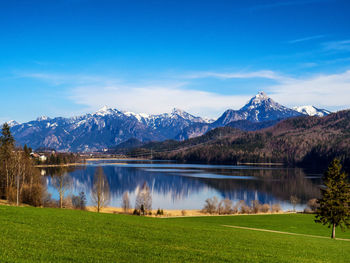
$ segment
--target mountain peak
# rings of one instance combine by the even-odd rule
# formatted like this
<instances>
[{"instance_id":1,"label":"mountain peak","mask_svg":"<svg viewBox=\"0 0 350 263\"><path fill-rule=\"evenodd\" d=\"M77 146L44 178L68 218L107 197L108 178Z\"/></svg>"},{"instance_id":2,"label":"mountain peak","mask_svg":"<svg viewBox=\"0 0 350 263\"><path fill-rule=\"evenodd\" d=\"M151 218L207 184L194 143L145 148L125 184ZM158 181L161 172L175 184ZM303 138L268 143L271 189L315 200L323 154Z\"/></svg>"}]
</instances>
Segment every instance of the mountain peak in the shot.
<instances>
[{"instance_id":1,"label":"mountain peak","mask_svg":"<svg viewBox=\"0 0 350 263\"><path fill-rule=\"evenodd\" d=\"M174 114L183 115L185 113L186 115L186 112L185 111L178 108L173 108L172 112L170 113Z\"/></svg>"},{"instance_id":2,"label":"mountain peak","mask_svg":"<svg viewBox=\"0 0 350 263\"><path fill-rule=\"evenodd\" d=\"M270 98L269 98L265 92L261 91L260 92L249 100L249 101L241 110L253 109L258 107L262 105L266 105L272 107L280 106L279 105L279 104L275 102Z\"/></svg>"},{"instance_id":3,"label":"mountain peak","mask_svg":"<svg viewBox=\"0 0 350 263\"><path fill-rule=\"evenodd\" d=\"M14 120L9 120L11 121L6 122L9 126L11 128L17 125L19 125L19 123L18 122Z\"/></svg>"},{"instance_id":4,"label":"mountain peak","mask_svg":"<svg viewBox=\"0 0 350 263\"><path fill-rule=\"evenodd\" d=\"M106 105L104 106L95 113L96 115L103 116L110 115L114 113L115 111L107 106Z\"/></svg>"},{"instance_id":5,"label":"mountain peak","mask_svg":"<svg viewBox=\"0 0 350 263\"><path fill-rule=\"evenodd\" d=\"M303 114L311 116L315 116L322 117L330 114L331 112L327 110L323 109L316 108L316 107L311 105L307 105L305 106L293 107L293 111L294 110Z\"/></svg>"},{"instance_id":6,"label":"mountain peak","mask_svg":"<svg viewBox=\"0 0 350 263\"><path fill-rule=\"evenodd\" d=\"M268 97L266 93L263 91L259 91L257 95L254 97L258 97L267 98Z\"/></svg>"},{"instance_id":7,"label":"mountain peak","mask_svg":"<svg viewBox=\"0 0 350 263\"><path fill-rule=\"evenodd\" d=\"M50 120L50 118L46 116L43 116L39 117L35 120L38 121L43 121Z\"/></svg>"}]
</instances>

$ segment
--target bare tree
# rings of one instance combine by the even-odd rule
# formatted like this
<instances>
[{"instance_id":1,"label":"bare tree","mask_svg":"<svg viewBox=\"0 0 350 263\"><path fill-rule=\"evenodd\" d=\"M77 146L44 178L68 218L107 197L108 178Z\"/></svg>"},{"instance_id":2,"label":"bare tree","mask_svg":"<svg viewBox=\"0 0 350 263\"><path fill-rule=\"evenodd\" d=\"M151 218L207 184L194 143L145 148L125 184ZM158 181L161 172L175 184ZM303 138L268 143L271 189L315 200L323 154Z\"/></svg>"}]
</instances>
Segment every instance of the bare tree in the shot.
<instances>
[{"instance_id":1,"label":"bare tree","mask_svg":"<svg viewBox=\"0 0 350 263\"><path fill-rule=\"evenodd\" d=\"M300 201L297 196L292 195L291 197L290 195L290 201L293 206L293 211L296 211L296 206Z\"/></svg>"},{"instance_id":2,"label":"bare tree","mask_svg":"<svg viewBox=\"0 0 350 263\"><path fill-rule=\"evenodd\" d=\"M60 208L63 208L63 202L66 191L67 191L71 188L72 184L72 182L71 178L68 173L64 172L60 170L57 174L52 177L52 184L56 189L59 193L59 195L60 201L59 199Z\"/></svg>"},{"instance_id":3,"label":"bare tree","mask_svg":"<svg viewBox=\"0 0 350 263\"><path fill-rule=\"evenodd\" d=\"M122 197L122 207L124 211L124 212L128 212L130 208L130 202L129 195L127 191L125 191Z\"/></svg>"},{"instance_id":4,"label":"bare tree","mask_svg":"<svg viewBox=\"0 0 350 263\"><path fill-rule=\"evenodd\" d=\"M105 207L108 203L110 200L110 194L109 185L106 177L103 171L102 167L98 167L95 173L94 178L92 193L92 198L95 204L96 204L97 212L100 212L101 208Z\"/></svg>"},{"instance_id":5,"label":"bare tree","mask_svg":"<svg viewBox=\"0 0 350 263\"><path fill-rule=\"evenodd\" d=\"M281 211L282 210L280 204L273 204L271 207L271 212L273 213L277 213Z\"/></svg>"},{"instance_id":6,"label":"bare tree","mask_svg":"<svg viewBox=\"0 0 350 263\"><path fill-rule=\"evenodd\" d=\"M204 212L212 214L216 212L217 212L218 208L218 200L216 196L212 197L214 198L209 198L205 200L205 204L202 210Z\"/></svg>"},{"instance_id":7,"label":"bare tree","mask_svg":"<svg viewBox=\"0 0 350 263\"><path fill-rule=\"evenodd\" d=\"M140 210L140 211L143 215L152 209L152 198L149 187L148 188L147 182L144 182L143 186L142 187L138 193L136 198L135 209Z\"/></svg>"},{"instance_id":8,"label":"bare tree","mask_svg":"<svg viewBox=\"0 0 350 263\"><path fill-rule=\"evenodd\" d=\"M232 205L232 201L229 199L227 198L222 201L223 203L223 213L226 214L231 214L233 212Z\"/></svg>"},{"instance_id":9,"label":"bare tree","mask_svg":"<svg viewBox=\"0 0 350 263\"><path fill-rule=\"evenodd\" d=\"M317 202L317 199L313 198L315 199L311 199L307 202L307 206L310 208L311 212L315 212L319 206Z\"/></svg>"}]
</instances>

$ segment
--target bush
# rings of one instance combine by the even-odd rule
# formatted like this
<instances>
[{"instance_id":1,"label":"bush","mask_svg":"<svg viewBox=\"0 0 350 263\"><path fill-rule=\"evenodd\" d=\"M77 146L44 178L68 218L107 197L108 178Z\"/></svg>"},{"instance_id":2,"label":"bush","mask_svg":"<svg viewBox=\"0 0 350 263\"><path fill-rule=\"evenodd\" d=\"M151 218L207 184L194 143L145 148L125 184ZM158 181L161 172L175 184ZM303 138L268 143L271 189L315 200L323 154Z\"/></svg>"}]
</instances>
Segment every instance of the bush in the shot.
<instances>
[{"instance_id":1,"label":"bush","mask_svg":"<svg viewBox=\"0 0 350 263\"><path fill-rule=\"evenodd\" d=\"M140 217L141 213L140 210L136 209L134 209L133 214L134 215L139 215Z\"/></svg>"},{"instance_id":2,"label":"bush","mask_svg":"<svg viewBox=\"0 0 350 263\"><path fill-rule=\"evenodd\" d=\"M257 214L260 210L260 206L261 208L260 202L257 200L253 200L252 203L251 212Z\"/></svg>"},{"instance_id":3,"label":"bush","mask_svg":"<svg viewBox=\"0 0 350 263\"><path fill-rule=\"evenodd\" d=\"M28 185L24 185L22 189L21 200L23 203L38 207L43 205L43 195L44 189L42 184L35 184L31 187Z\"/></svg>"},{"instance_id":4,"label":"bush","mask_svg":"<svg viewBox=\"0 0 350 263\"><path fill-rule=\"evenodd\" d=\"M214 198L210 198L206 199L205 204L202 210L203 212L211 214L216 213L218 209L218 201L217 197L212 197Z\"/></svg>"},{"instance_id":5,"label":"bush","mask_svg":"<svg viewBox=\"0 0 350 263\"><path fill-rule=\"evenodd\" d=\"M317 204L317 199L313 198L315 199L310 199L307 203L308 208L312 211L310 212L315 212L316 210L319 206L318 202Z\"/></svg>"},{"instance_id":6,"label":"bush","mask_svg":"<svg viewBox=\"0 0 350 263\"><path fill-rule=\"evenodd\" d=\"M72 204L74 209L76 209L85 210L86 208L86 199L85 194L86 193L82 192L77 196L73 195L72 198Z\"/></svg>"},{"instance_id":7,"label":"bush","mask_svg":"<svg viewBox=\"0 0 350 263\"><path fill-rule=\"evenodd\" d=\"M186 210L182 210L181 212L182 216L186 216L187 212Z\"/></svg>"},{"instance_id":8,"label":"bush","mask_svg":"<svg viewBox=\"0 0 350 263\"><path fill-rule=\"evenodd\" d=\"M45 191L43 195L43 206L46 207L54 208L58 207L57 204L58 203L54 200L52 198L51 194L50 194Z\"/></svg>"},{"instance_id":9,"label":"bush","mask_svg":"<svg viewBox=\"0 0 350 263\"><path fill-rule=\"evenodd\" d=\"M245 204L241 206L241 213L244 214L250 214L252 210L251 209L248 205Z\"/></svg>"},{"instance_id":10,"label":"bush","mask_svg":"<svg viewBox=\"0 0 350 263\"><path fill-rule=\"evenodd\" d=\"M163 209L159 209L159 207L156 213L157 216L160 216L164 214Z\"/></svg>"},{"instance_id":11,"label":"bush","mask_svg":"<svg viewBox=\"0 0 350 263\"><path fill-rule=\"evenodd\" d=\"M280 204L275 204L271 206L271 212L273 213L277 213L281 211L281 207Z\"/></svg>"},{"instance_id":12,"label":"bush","mask_svg":"<svg viewBox=\"0 0 350 263\"><path fill-rule=\"evenodd\" d=\"M270 209L270 205L268 204L264 204L260 207L262 208L260 209L262 213L268 213Z\"/></svg>"}]
</instances>

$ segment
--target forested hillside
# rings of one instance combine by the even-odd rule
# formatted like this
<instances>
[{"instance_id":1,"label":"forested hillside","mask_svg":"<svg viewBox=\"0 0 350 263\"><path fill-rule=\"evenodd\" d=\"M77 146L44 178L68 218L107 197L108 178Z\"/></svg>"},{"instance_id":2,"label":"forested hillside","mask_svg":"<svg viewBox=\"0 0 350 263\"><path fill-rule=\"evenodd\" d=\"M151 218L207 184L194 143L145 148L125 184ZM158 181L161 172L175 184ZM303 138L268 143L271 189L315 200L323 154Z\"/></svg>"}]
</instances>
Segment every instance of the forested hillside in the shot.
<instances>
[{"instance_id":1,"label":"forested hillside","mask_svg":"<svg viewBox=\"0 0 350 263\"><path fill-rule=\"evenodd\" d=\"M283 163L288 165L319 166L327 163L335 157L340 158L348 169L350 166L350 110L335 113L321 118L317 117L303 116L285 120L280 122L274 126L262 130L249 132L242 131L226 127L216 129L203 136L181 142L177 142L169 141L158 144L148 144L144 148L153 149L154 153L153 157L161 159L172 159L184 162L229 163L235 164L240 163L254 162Z\"/></svg>"}]
</instances>

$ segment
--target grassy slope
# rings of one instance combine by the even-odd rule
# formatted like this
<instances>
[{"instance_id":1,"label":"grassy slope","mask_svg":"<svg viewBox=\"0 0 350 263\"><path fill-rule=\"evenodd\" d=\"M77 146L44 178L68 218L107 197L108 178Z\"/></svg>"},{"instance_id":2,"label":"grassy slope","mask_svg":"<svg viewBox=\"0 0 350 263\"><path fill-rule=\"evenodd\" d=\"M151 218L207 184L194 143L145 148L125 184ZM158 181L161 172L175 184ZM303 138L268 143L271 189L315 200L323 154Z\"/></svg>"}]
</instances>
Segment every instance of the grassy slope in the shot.
<instances>
[{"instance_id":1,"label":"grassy slope","mask_svg":"<svg viewBox=\"0 0 350 263\"><path fill-rule=\"evenodd\" d=\"M99 214L88 212L56 209L22 208L0 206L0 262L25 261L29 262L38 261L115 262L179 262L183 261L230 262L345 262L350 258L350 242L261 232L228 228L221 226L223 224L262 228L299 233L329 236L329 229L313 223L313 215L276 215L185 218L169 219L160 219L108 214ZM350 238L350 233L342 233L338 230L339 237Z\"/></svg>"}]
</instances>

